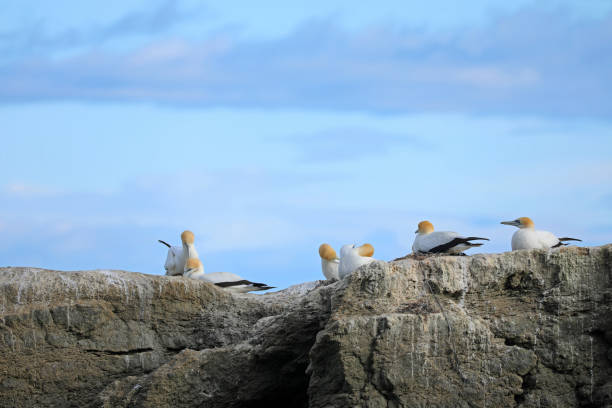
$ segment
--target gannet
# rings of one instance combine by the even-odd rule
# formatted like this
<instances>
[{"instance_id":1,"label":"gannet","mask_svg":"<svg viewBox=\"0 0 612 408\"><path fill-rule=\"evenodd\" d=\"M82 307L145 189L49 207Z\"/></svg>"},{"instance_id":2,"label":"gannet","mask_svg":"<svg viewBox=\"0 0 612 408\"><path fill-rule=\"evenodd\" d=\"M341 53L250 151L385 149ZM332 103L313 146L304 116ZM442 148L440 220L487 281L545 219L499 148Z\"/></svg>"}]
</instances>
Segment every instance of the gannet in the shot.
<instances>
[{"instance_id":1,"label":"gannet","mask_svg":"<svg viewBox=\"0 0 612 408\"><path fill-rule=\"evenodd\" d=\"M183 256L183 248L178 246L172 246L164 241L157 240L168 247L168 251L166 260L164 266L167 275L172 276L179 275L183 275L185 260Z\"/></svg>"},{"instance_id":2,"label":"gannet","mask_svg":"<svg viewBox=\"0 0 612 408\"><path fill-rule=\"evenodd\" d=\"M359 267L376 260L371 257L374 253L374 249L372 245L368 244L364 244L358 247L353 244L349 244L342 247L340 253L341 254L340 258L338 272L339 270L339 278L341 279L351 274Z\"/></svg>"},{"instance_id":3,"label":"gannet","mask_svg":"<svg viewBox=\"0 0 612 408\"><path fill-rule=\"evenodd\" d=\"M189 231L190 230L186 230L181 233L181 238L183 250L184 257L187 259L192 258L199 258L197 251L195 248L194 243L195 238L193 232Z\"/></svg>"},{"instance_id":4,"label":"gannet","mask_svg":"<svg viewBox=\"0 0 612 408\"><path fill-rule=\"evenodd\" d=\"M235 274L227 272L222 272L204 273L204 269L201 261L197 258L190 258L186 261L184 276L189 278L202 280L212 283L217 286L230 291L245 293L252 291L258 291L275 288L262 283L257 283L246 280Z\"/></svg>"},{"instance_id":5,"label":"gannet","mask_svg":"<svg viewBox=\"0 0 612 408\"><path fill-rule=\"evenodd\" d=\"M521 217L511 221L504 221L500 224L515 226L520 229L513 234L511 242L512 250L529 249L547 249L554 248L566 245L563 241L582 241L579 239L566 237L558 238L553 234L551 232L539 230L535 230L533 221L527 217Z\"/></svg>"},{"instance_id":6,"label":"gannet","mask_svg":"<svg viewBox=\"0 0 612 408\"><path fill-rule=\"evenodd\" d=\"M186 230L181 234L182 246L172 246L166 242L161 240L157 240L161 243L165 245L169 248L164 266L167 275L172 276L183 275L185 263L188 257L185 248L190 245L193 258L198 258L198 254L194 244L194 234L190 231Z\"/></svg>"},{"instance_id":7,"label":"gannet","mask_svg":"<svg viewBox=\"0 0 612 408\"><path fill-rule=\"evenodd\" d=\"M325 243L320 245L319 250L319 254L321 258L322 270L324 275L327 280L339 280L338 266L339 268L339 259L334 249L329 245L329 244Z\"/></svg>"},{"instance_id":8,"label":"gannet","mask_svg":"<svg viewBox=\"0 0 612 408\"><path fill-rule=\"evenodd\" d=\"M434 228L432 223L428 221L423 221L418 224L418 229L415 231L416 235L412 248L414 253L436 253L459 254L468 249L473 247L477 247L483 245L482 243L472 243L471 240L488 240L487 238L473 237L464 237L455 232L449 231L438 231L434 232Z\"/></svg>"}]
</instances>

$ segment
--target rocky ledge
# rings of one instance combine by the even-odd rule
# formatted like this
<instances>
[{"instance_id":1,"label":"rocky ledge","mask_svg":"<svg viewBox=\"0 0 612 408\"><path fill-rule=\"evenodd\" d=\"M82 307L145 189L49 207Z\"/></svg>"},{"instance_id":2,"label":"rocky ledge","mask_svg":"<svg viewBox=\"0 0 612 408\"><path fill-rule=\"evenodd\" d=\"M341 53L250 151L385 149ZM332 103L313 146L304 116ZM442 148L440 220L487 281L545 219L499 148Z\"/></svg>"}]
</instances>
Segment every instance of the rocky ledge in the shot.
<instances>
[{"instance_id":1,"label":"rocky ledge","mask_svg":"<svg viewBox=\"0 0 612 408\"><path fill-rule=\"evenodd\" d=\"M342 281L310 283L268 295L232 295L206 283L178 277L155 276L119 271L62 272L30 268L0 268L0 407L10 407L458 407L612 407L612 245L588 248L570 247L548 252L536 250L466 257L435 256L369 264Z\"/></svg>"}]
</instances>

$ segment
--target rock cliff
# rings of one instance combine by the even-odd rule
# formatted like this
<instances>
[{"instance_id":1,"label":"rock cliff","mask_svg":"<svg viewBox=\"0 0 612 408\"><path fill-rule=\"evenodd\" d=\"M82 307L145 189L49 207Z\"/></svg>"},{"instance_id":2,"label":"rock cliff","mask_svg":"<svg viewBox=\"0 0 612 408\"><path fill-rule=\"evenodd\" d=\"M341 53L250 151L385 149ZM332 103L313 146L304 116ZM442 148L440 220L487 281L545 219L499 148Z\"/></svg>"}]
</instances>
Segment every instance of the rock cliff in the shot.
<instances>
[{"instance_id":1,"label":"rock cliff","mask_svg":"<svg viewBox=\"0 0 612 408\"><path fill-rule=\"evenodd\" d=\"M232 295L206 283L178 277L153 276L120 271L61 272L29 268L0 268L0 407L362 407L612 407L612 245L591 248L568 247L549 252L536 250L466 257L407 257L390 263L378 262L363 267L343 281L310 283L268 295Z\"/></svg>"}]
</instances>

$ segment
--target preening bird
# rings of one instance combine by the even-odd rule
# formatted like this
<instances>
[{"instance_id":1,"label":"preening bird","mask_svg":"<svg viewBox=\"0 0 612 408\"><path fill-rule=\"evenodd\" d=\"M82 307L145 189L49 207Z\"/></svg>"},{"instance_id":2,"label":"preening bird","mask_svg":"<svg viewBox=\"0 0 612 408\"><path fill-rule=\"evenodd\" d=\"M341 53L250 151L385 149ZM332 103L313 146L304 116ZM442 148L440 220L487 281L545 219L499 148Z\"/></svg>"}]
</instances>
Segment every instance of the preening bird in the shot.
<instances>
[{"instance_id":1,"label":"preening bird","mask_svg":"<svg viewBox=\"0 0 612 408\"><path fill-rule=\"evenodd\" d=\"M189 256L185 248L189 247L193 258L198 258L198 254L194 244L194 234L190 231L186 230L181 234L182 246L172 246L166 242L158 239L159 242L168 247L168 251L166 260L164 266L167 275L171 276L182 275L184 271L185 264Z\"/></svg>"},{"instance_id":2,"label":"preening bird","mask_svg":"<svg viewBox=\"0 0 612 408\"><path fill-rule=\"evenodd\" d=\"M183 250L182 246L172 246L164 241L157 240L168 247L168 251L166 260L164 266L166 273L164 274L171 276L182 275L184 270L185 260L183 256Z\"/></svg>"},{"instance_id":3,"label":"preening bird","mask_svg":"<svg viewBox=\"0 0 612 408\"><path fill-rule=\"evenodd\" d=\"M358 267L369 263L376 260L372 256L374 253L374 247L370 244L364 244L358 247L353 244L347 244L342 247L340 252L339 271L339 278L341 279L348 275L352 274Z\"/></svg>"},{"instance_id":4,"label":"preening bird","mask_svg":"<svg viewBox=\"0 0 612 408\"><path fill-rule=\"evenodd\" d=\"M566 237L558 238L552 233L547 231L535 230L533 221L528 217L521 217L511 221L504 221L500 224L515 226L520 229L513 234L511 242L512 250L529 249L545 249L556 248L567 244L563 241L582 241L579 239Z\"/></svg>"},{"instance_id":5,"label":"preening bird","mask_svg":"<svg viewBox=\"0 0 612 408\"><path fill-rule=\"evenodd\" d=\"M339 264L339 259L334 249L329 245L329 244L325 243L320 245L319 250L319 254L321 258L322 270L324 275L327 280L339 280L339 274L338 270Z\"/></svg>"},{"instance_id":6,"label":"preening bird","mask_svg":"<svg viewBox=\"0 0 612 408\"><path fill-rule=\"evenodd\" d=\"M477 247L483 245L483 243L476 243L470 242L476 240L489 240L488 238L474 237L466 237L451 231L434 231L434 227L432 223L428 221L423 221L418 224L418 229L415 231L416 235L412 248L414 253L420 253L431 254L435 253L460 254L464 251L473 247Z\"/></svg>"}]
</instances>

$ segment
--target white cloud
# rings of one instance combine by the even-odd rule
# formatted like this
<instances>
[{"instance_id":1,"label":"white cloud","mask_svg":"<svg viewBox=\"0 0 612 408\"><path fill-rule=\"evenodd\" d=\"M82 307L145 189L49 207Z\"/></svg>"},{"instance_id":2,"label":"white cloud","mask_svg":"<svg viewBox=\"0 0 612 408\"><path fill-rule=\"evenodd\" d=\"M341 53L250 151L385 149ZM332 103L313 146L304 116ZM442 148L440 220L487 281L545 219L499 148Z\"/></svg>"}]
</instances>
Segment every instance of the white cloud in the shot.
<instances>
[{"instance_id":1,"label":"white cloud","mask_svg":"<svg viewBox=\"0 0 612 408\"><path fill-rule=\"evenodd\" d=\"M612 87L608 69L612 61L612 14L601 18L576 20L563 11L545 12L525 9L512 15L499 16L485 27L463 28L443 33L389 26L372 27L355 31L346 31L327 21L309 21L285 38L249 41L227 32L209 36L203 40L191 41L179 38L162 38L132 52L118 53L88 50L79 54L57 60L46 58L16 60L1 67L0 102L76 99L80 100L145 101L193 106L278 107L385 112L448 112L612 116L612 106L608 102Z\"/></svg>"},{"instance_id":2,"label":"white cloud","mask_svg":"<svg viewBox=\"0 0 612 408\"><path fill-rule=\"evenodd\" d=\"M9 195L18 196L26 196L30 197L37 196L44 196L51 195L59 193L60 191L49 188L49 187L20 182L13 182L15 183L10 183L4 186L4 192Z\"/></svg>"},{"instance_id":3,"label":"white cloud","mask_svg":"<svg viewBox=\"0 0 612 408\"><path fill-rule=\"evenodd\" d=\"M494 88L535 86L540 76L535 70L527 68L523 68L515 70L507 70L494 67L477 67L475 68L464 68L449 72L448 77L454 78L459 81L465 81L466 83L481 87L490 87Z\"/></svg>"}]
</instances>

